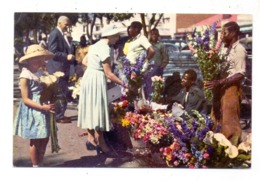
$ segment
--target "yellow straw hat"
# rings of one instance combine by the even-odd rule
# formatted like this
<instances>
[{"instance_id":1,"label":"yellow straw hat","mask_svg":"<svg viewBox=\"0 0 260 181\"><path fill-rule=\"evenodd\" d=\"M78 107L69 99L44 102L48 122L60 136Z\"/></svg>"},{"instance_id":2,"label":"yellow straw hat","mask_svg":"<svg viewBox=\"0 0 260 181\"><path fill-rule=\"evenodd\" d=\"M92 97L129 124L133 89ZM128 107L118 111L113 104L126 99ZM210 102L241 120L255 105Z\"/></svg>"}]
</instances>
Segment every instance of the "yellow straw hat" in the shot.
<instances>
[{"instance_id":1,"label":"yellow straw hat","mask_svg":"<svg viewBox=\"0 0 260 181\"><path fill-rule=\"evenodd\" d=\"M43 48L39 45L38 44L34 44L29 46L28 46L27 50L24 56L23 56L19 59L19 63L24 63L28 61L29 60L48 60L53 58L54 54L51 52Z\"/></svg>"}]
</instances>

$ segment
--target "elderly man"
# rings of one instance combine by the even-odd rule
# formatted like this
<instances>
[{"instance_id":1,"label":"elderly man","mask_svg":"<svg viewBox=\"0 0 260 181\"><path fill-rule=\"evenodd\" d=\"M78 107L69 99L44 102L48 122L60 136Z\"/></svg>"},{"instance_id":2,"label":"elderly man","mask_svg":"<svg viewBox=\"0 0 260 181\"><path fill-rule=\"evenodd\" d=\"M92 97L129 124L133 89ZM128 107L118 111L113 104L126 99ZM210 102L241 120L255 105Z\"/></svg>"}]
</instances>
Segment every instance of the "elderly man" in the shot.
<instances>
[{"instance_id":1,"label":"elderly man","mask_svg":"<svg viewBox=\"0 0 260 181\"><path fill-rule=\"evenodd\" d=\"M240 44L238 40L238 36L240 32L238 24L235 22L229 22L224 25L224 29L223 42L225 47L222 53L225 59L229 66L228 72L228 76L223 78L219 80L205 82L205 88L211 89L214 91L213 108L211 114L212 119L221 126L221 132L230 140L233 145L238 145L240 141L242 132L240 122L240 112L241 90L241 82L244 77L246 69L246 56L247 54L245 48Z\"/></svg>"},{"instance_id":2,"label":"elderly man","mask_svg":"<svg viewBox=\"0 0 260 181\"><path fill-rule=\"evenodd\" d=\"M47 71L51 74L52 74L57 71L60 71L64 73L64 77L59 78L59 84L61 88L62 92L62 95L57 95L62 97L56 104L56 118L57 122L64 123L69 123L71 122L69 118L64 116L67 106L67 102L66 98L68 91L68 84L70 68L70 62L74 60L75 58L71 51L70 45L66 36L65 33L66 32L70 22L69 18L65 16L60 16L57 23L57 28L53 29L49 36L48 41L48 50L55 54L54 55L53 59L49 60L47 66Z\"/></svg>"}]
</instances>

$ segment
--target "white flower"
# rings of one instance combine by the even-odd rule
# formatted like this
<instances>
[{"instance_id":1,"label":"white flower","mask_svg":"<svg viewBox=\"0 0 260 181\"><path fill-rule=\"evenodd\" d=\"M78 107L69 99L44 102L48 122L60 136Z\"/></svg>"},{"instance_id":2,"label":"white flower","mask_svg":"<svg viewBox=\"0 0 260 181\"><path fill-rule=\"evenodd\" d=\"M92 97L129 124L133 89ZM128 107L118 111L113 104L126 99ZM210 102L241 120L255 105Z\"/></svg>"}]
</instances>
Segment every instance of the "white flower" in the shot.
<instances>
[{"instance_id":1,"label":"white flower","mask_svg":"<svg viewBox=\"0 0 260 181\"><path fill-rule=\"evenodd\" d=\"M56 72L52 74L56 77L63 77L64 75L64 73L59 71Z\"/></svg>"},{"instance_id":2,"label":"white flower","mask_svg":"<svg viewBox=\"0 0 260 181\"><path fill-rule=\"evenodd\" d=\"M225 147L228 146L228 147L232 145L230 142L223 134L219 133L215 133L214 136L214 138L220 145Z\"/></svg>"},{"instance_id":3,"label":"white flower","mask_svg":"<svg viewBox=\"0 0 260 181\"><path fill-rule=\"evenodd\" d=\"M248 136L247 134L246 140L243 142L239 144L238 149L238 150L242 150L246 152L251 151L251 132Z\"/></svg>"},{"instance_id":4,"label":"white flower","mask_svg":"<svg viewBox=\"0 0 260 181\"><path fill-rule=\"evenodd\" d=\"M40 76L40 81L44 83L48 86L49 86L57 81L57 77L53 75L46 75L44 76Z\"/></svg>"},{"instance_id":5,"label":"white flower","mask_svg":"<svg viewBox=\"0 0 260 181\"><path fill-rule=\"evenodd\" d=\"M238 156L238 150L236 146L233 145L229 146L226 150L225 148L225 152L229 157L230 158L234 158Z\"/></svg>"},{"instance_id":6,"label":"white flower","mask_svg":"<svg viewBox=\"0 0 260 181\"><path fill-rule=\"evenodd\" d=\"M238 149L239 150L245 151L246 152L251 151L251 145L248 144L244 142L243 142L239 144Z\"/></svg>"},{"instance_id":7,"label":"white flower","mask_svg":"<svg viewBox=\"0 0 260 181\"><path fill-rule=\"evenodd\" d=\"M203 140L204 143L208 145L214 144L213 143L213 139L214 133L212 131L208 131L206 134L205 138Z\"/></svg>"}]
</instances>

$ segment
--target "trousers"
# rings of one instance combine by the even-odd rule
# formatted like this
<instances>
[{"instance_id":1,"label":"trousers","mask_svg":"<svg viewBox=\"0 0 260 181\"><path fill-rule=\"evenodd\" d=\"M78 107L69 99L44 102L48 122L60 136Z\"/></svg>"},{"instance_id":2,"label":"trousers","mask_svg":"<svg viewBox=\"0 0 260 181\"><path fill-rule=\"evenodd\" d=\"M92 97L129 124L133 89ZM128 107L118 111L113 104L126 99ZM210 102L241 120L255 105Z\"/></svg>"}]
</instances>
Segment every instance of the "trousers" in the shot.
<instances>
[{"instance_id":1,"label":"trousers","mask_svg":"<svg viewBox=\"0 0 260 181\"><path fill-rule=\"evenodd\" d=\"M215 125L220 125L221 127L220 129L222 134L234 145L238 145L240 141L242 133L242 131L240 123L240 107L241 101L242 91L239 85L233 85L226 88L222 88L214 91L214 95L212 108L211 115L210 115Z\"/></svg>"}]
</instances>

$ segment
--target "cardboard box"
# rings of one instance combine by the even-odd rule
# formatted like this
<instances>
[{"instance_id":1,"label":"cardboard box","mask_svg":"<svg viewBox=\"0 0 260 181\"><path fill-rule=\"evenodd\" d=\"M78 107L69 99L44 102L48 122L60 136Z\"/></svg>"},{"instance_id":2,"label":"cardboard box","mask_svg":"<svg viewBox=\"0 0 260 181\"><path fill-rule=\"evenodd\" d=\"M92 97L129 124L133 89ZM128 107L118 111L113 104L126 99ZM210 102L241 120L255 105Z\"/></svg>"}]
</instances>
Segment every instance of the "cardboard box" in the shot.
<instances>
[{"instance_id":1,"label":"cardboard box","mask_svg":"<svg viewBox=\"0 0 260 181\"><path fill-rule=\"evenodd\" d=\"M110 103L116 100L117 99L119 99L122 95L121 91L121 87L117 85L118 86L115 86L108 90L108 102Z\"/></svg>"}]
</instances>

